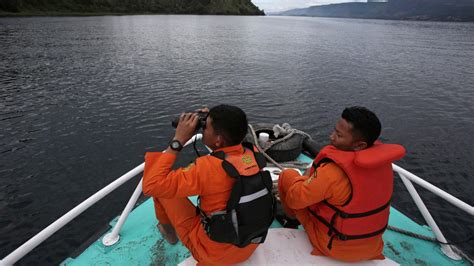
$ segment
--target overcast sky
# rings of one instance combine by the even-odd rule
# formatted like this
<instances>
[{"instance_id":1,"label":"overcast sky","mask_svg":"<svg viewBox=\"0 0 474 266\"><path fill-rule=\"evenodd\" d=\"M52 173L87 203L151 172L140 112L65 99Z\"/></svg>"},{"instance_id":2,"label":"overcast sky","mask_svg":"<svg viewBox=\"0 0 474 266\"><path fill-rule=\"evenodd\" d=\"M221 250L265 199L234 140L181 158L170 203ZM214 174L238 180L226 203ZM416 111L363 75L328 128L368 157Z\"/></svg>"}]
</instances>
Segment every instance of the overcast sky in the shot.
<instances>
[{"instance_id":1,"label":"overcast sky","mask_svg":"<svg viewBox=\"0 0 474 266\"><path fill-rule=\"evenodd\" d=\"M295 8L303 8L316 5L322 5L335 3L352 2L366 2L366 0L252 0L253 3L261 9L263 9L267 12L276 12L283 11Z\"/></svg>"}]
</instances>

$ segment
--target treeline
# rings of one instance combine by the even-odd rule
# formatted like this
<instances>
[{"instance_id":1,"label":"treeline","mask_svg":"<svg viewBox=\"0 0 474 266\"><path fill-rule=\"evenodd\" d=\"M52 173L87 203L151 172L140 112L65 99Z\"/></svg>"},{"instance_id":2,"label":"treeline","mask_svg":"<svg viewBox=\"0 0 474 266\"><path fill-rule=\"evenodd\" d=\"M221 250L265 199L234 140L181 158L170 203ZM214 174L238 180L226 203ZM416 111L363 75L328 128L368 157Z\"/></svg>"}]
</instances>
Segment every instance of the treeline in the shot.
<instances>
[{"instance_id":1,"label":"treeline","mask_svg":"<svg viewBox=\"0 0 474 266\"><path fill-rule=\"evenodd\" d=\"M0 0L0 12L14 14L64 14L73 13L78 14L82 13L87 14L91 13L132 14L205 14L228 15L264 15L264 12L260 10L249 0Z\"/></svg>"},{"instance_id":2,"label":"treeline","mask_svg":"<svg viewBox=\"0 0 474 266\"><path fill-rule=\"evenodd\" d=\"M313 6L308 8L291 10L280 13L280 15L307 16L335 17L356 18L384 19L407 20L426 20L449 21L474 21L474 0L390 0L386 3L352 3L336 4L321 6Z\"/></svg>"}]
</instances>

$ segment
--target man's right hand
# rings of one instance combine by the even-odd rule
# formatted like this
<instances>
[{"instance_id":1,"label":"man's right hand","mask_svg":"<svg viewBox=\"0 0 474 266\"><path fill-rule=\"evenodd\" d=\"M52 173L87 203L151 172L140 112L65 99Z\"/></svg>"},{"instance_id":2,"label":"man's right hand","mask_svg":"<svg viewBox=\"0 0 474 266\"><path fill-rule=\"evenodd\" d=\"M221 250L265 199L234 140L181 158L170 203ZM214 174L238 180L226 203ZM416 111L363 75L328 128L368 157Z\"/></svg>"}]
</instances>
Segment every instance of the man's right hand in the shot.
<instances>
[{"instance_id":1,"label":"man's right hand","mask_svg":"<svg viewBox=\"0 0 474 266\"><path fill-rule=\"evenodd\" d=\"M197 113L184 113L180 116L178 125L176 129L175 135L173 139L177 140L183 145L195 134L198 121L198 117Z\"/></svg>"}]
</instances>

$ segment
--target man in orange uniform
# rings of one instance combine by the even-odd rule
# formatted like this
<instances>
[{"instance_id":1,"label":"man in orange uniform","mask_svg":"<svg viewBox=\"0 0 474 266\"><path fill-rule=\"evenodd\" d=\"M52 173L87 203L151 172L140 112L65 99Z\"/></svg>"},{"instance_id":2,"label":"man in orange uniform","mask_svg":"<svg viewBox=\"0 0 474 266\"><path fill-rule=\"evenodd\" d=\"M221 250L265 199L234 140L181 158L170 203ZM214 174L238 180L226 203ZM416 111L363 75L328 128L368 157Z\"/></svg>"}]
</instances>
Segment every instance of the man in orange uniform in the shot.
<instances>
[{"instance_id":1,"label":"man in orange uniform","mask_svg":"<svg viewBox=\"0 0 474 266\"><path fill-rule=\"evenodd\" d=\"M196 212L196 208L186 196L200 195L200 209L207 215L225 209L235 180L227 175L221 164L223 161L213 156L202 156L186 167L172 171L172 167L181 148L195 133L199 118L196 113L181 114L174 138L167 150L163 153L146 153L143 181L143 191L145 195L154 197L155 209L156 216L159 222L158 228L165 239L172 244L177 242L176 234L182 242L190 251L195 259L201 264L234 264L246 260L257 249L258 244L250 244L245 247L240 248L232 244L215 242L210 239L202 225L201 218ZM209 113L203 128L203 143L214 151L222 151L228 155L239 155L244 154L244 149L241 143L247 132L247 119L245 113L237 107L226 105L219 105L209 110L201 110ZM250 162L247 157L246 163L255 163L254 157Z\"/></svg>"},{"instance_id":2,"label":"man in orange uniform","mask_svg":"<svg viewBox=\"0 0 474 266\"><path fill-rule=\"evenodd\" d=\"M280 197L284 211L291 218L295 217L303 226L314 248L311 254L331 257L339 260L352 262L356 261L376 259L384 259L382 234L387 225L393 185L393 174L391 166L392 161L399 159L404 155L404 148L398 145L375 142L381 131L381 124L374 113L363 107L351 107L344 110L330 137L331 144L323 148L319 153L310 169L302 176L296 171L291 169L283 171L279 179L279 189Z\"/></svg>"}]
</instances>

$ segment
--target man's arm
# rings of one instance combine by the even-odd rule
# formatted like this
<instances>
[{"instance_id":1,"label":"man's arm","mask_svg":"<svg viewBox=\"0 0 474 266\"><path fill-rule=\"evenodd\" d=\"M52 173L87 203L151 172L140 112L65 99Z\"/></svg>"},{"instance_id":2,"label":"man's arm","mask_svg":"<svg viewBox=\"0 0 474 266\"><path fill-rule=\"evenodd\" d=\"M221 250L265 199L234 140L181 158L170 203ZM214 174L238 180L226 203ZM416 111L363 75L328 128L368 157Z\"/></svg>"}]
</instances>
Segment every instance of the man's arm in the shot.
<instances>
[{"instance_id":1,"label":"man's arm","mask_svg":"<svg viewBox=\"0 0 474 266\"><path fill-rule=\"evenodd\" d=\"M198 168L193 162L185 168L181 168L174 170L171 169L176 159L176 155L171 153L147 153L145 157L145 168L143 178L143 193L148 196L167 198L183 197L200 194L201 192L201 186L199 180L199 176L203 173L199 173ZM201 172L206 169L202 167ZM198 160L202 162L205 160Z\"/></svg>"},{"instance_id":2,"label":"man's arm","mask_svg":"<svg viewBox=\"0 0 474 266\"><path fill-rule=\"evenodd\" d=\"M191 195L195 195L199 193L198 178L199 175L194 164L187 167L172 171L172 167L179 152L180 151L172 149L170 145L164 153L147 153L145 156L145 166L143 180L143 191L145 195L165 198L182 197ZM183 113L180 117L173 140L177 140L183 145L194 135L198 121L198 117L196 113Z\"/></svg>"},{"instance_id":3,"label":"man's arm","mask_svg":"<svg viewBox=\"0 0 474 266\"><path fill-rule=\"evenodd\" d=\"M332 197L334 188L339 187L340 182L348 182L342 180L344 174L340 168L333 163L327 163L319 166L312 176L307 177L303 176L300 178L296 178L290 181L293 184L288 184L289 189L287 190L285 201L288 206L293 209L302 209Z\"/></svg>"},{"instance_id":4,"label":"man's arm","mask_svg":"<svg viewBox=\"0 0 474 266\"><path fill-rule=\"evenodd\" d=\"M195 113L183 113L180 117L173 140L177 140L183 145L195 134L198 121L198 115ZM176 155L180 152L175 150L168 146L167 150L164 152Z\"/></svg>"}]
</instances>

